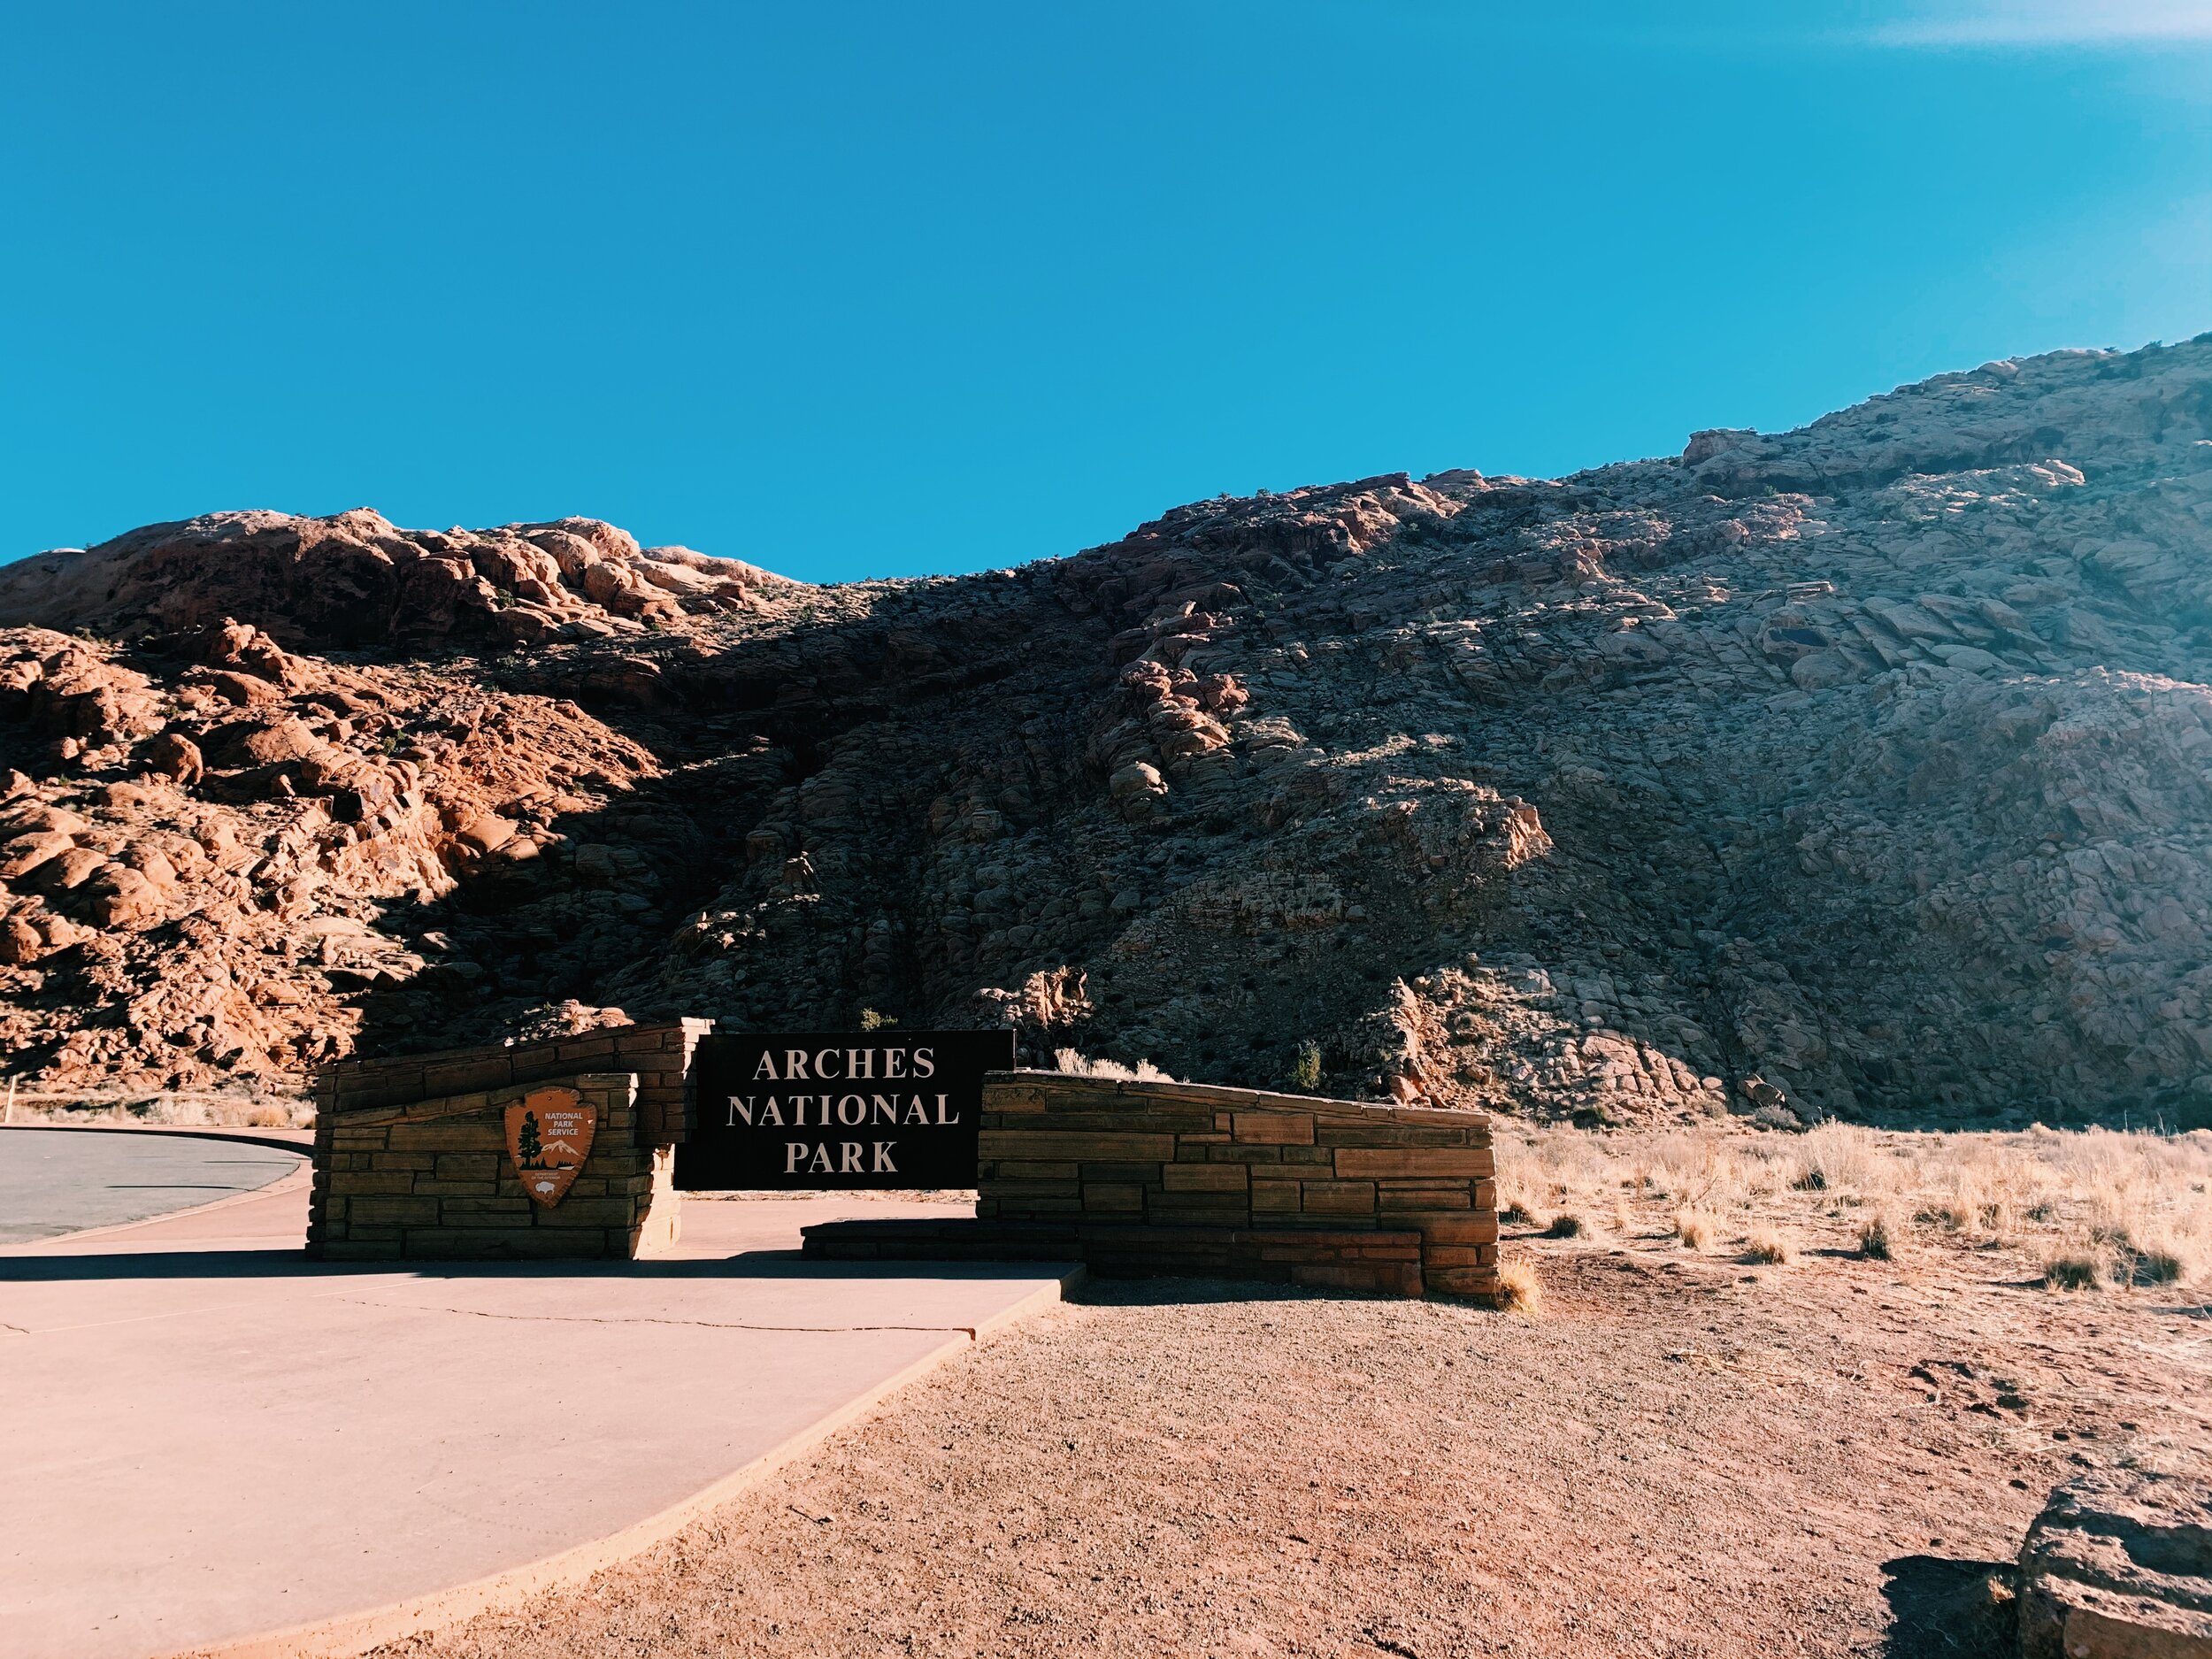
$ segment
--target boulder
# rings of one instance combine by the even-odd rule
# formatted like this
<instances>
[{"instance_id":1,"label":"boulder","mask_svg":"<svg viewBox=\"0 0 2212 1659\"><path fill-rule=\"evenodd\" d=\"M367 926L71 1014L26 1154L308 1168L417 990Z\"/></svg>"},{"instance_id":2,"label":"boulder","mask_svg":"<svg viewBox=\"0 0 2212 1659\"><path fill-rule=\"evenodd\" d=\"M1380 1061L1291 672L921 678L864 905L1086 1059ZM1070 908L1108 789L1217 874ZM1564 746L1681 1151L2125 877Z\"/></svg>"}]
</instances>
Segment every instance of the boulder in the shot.
<instances>
[{"instance_id":1,"label":"boulder","mask_svg":"<svg viewBox=\"0 0 2212 1659\"><path fill-rule=\"evenodd\" d=\"M101 928L136 933L161 922L165 909L162 889L144 874L122 864L107 864L85 886L90 915Z\"/></svg>"},{"instance_id":2,"label":"boulder","mask_svg":"<svg viewBox=\"0 0 2212 1659\"><path fill-rule=\"evenodd\" d=\"M2057 1488L2027 1535L2019 1560L2019 1633L2023 1659L2212 1659L2212 1475L2115 1467L2096 1471Z\"/></svg>"},{"instance_id":3,"label":"boulder","mask_svg":"<svg viewBox=\"0 0 2212 1659\"><path fill-rule=\"evenodd\" d=\"M296 718L265 722L255 721L242 722L225 729L217 736L214 751L223 765L249 766L280 764L318 754L324 746L305 722Z\"/></svg>"},{"instance_id":4,"label":"boulder","mask_svg":"<svg viewBox=\"0 0 2212 1659\"><path fill-rule=\"evenodd\" d=\"M58 831L34 831L16 835L0 845L0 877L14 881L27 875L40 866L70 850L74 844L70 834Z\"/></svg>"},{"instance_id":5,"label":"boulder","mask_svg":"<svg viewBox=\"0 0 2212 1659\"><path fill-rule=\"evenodd\" d=\"M47 950L46 941L28 922L19 916L11 915L0 923L0 962L12 965L24 965L36 961Z\"/></svg>"},{"instance_id":6,"label":"boulder","mask_svg":"<svg viewBox=\"0 0 2212 1659\"><path fill-rule=\"evenodd\" d=\"M457 826L455 833L457 840L477 853L488 854L502 847L514 838L518 826L511 820L491 812L481 812L469 817Z\"/></svg>"},{"instance_id":7,"label":"boulder","mask_svg":"<svg viewBox=\"0 0 2212 1659\"><path fill-rule=\"evenodd\" d=\"M25 884L49 894L60 894L80 887L108 862L105 855L92 849L73 846L39 865L20 879Z\"/></svg>"},{"instance_id":8,"label":"boulder","mask_svg":"<svg viewBox=\"0 0 2212 1659\"><path fill-rule=\"evenodd\" d=\"M31 832L50 832L72 835L91 827L89 821L79 814L36 799L19 802L0 812L0 838L12 837Z\"/></svg>"},{"instance_id":9,"label":"boulder","mask_svg":"<svg viewBox=\"0 0 2212 1659\"><path fill-rule=\"evenodd\" d=\"M188 785L198 781L204 772L204 757L198 745L179 733L163 733L142 747L138 754L142 764L149 771Z\"/></svg>"}]
</instances>

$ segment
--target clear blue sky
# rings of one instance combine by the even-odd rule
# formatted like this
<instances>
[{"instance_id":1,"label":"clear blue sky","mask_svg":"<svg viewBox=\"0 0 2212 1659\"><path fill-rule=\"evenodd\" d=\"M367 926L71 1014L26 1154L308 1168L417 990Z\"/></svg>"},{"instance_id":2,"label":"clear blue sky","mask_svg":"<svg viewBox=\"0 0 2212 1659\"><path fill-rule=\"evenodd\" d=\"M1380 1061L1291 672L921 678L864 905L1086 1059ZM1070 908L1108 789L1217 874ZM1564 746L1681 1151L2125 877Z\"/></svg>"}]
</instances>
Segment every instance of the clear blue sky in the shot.
<instances>
[{"instance_id":1,"label":"clear blue sky","mask_svg":"<svg viewBox=\"0 0 2212 1659\"><path fill-rule=\"evenodd\" d=\"M2133 345L2212 329L2212 0L1896 0L1485 5L1415 0L1056 0L1002 4L138 4L7 7L0 36L0 557L223 507L377 508L403 525L479 525L578 513L810 579L980 569L1101 542L1181 500L1402 469L1543 472L1678 449L1696 426L1785 426L1928 373L2063 345Z\"/></svg>"}]
</instances>

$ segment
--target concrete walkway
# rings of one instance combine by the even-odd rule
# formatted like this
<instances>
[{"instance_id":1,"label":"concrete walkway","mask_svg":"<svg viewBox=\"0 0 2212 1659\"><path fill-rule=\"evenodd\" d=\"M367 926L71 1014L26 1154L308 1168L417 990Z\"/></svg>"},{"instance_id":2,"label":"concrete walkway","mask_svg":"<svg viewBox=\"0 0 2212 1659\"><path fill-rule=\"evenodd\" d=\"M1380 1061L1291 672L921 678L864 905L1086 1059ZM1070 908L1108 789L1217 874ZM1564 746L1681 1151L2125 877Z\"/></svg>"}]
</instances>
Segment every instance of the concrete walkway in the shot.
<instances>
[{"instance_id":1,"label":"concrete walkway","mask_svg":"<svg viewBox=\"0 0 2212 1659\"><path fill-rule=\"evenodd\" d=\"M301 1256L305 1190L289 1180L265 1194L117 1231L0 1250L0 1345L10 1395L0 1433L0 1624L12 1659L135 1659L197 1648L281 1655L347 1652L580 1575L654 1541L749 1478L1026 1307L1056 1298L1063 1268L929 1265L834 1271L796 1259L800 1226L843 1216L944 1213L944 1207L839 1197L687 1203L684 1256L649 1263L372 1269L318 1266Z\"/></svg>"}]
</instances>

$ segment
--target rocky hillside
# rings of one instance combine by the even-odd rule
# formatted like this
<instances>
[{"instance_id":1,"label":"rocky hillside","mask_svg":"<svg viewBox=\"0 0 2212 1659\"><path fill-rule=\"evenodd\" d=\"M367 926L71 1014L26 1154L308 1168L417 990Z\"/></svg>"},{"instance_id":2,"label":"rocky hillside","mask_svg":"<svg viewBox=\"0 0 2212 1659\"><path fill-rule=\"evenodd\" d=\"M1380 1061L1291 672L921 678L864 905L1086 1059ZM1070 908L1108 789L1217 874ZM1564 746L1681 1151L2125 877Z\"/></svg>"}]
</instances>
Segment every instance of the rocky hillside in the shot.
<instances>
[{"instance_id":1,"label":"rocky hillside","mask_svg":"<svg viewBox=\"0 0 2212 1659\"><path fill-rule=\"evenodd\" d=\"M0 569L0 1042L15 1073L60 1089L289 1088L326 1059L684 1012L757 1028L1015 1021L1036 1055L1065 1046L1212 1080L1420 1096L1598 1122L1732 1111L1789 1118L2207 1118L2212 1069L2212 338L2134 353L2065 352L1935 378L1783 434L1701 432L1680 455L1545 480L1403 475L1182 507L1110 545L981 576L815 588L587 522L403 532L373 514L222 513Z\"/></svg>"}]
</instances>

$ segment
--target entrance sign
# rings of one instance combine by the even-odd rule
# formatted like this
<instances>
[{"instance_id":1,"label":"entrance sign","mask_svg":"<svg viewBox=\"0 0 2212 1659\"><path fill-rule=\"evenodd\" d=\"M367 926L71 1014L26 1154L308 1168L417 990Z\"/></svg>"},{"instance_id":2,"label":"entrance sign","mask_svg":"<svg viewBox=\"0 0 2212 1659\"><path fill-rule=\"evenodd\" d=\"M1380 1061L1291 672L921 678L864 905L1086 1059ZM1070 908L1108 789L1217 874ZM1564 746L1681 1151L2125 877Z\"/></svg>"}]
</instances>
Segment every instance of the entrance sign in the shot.
<instances>
[{"instance_id":1,"label":"entrance sign","mask_svg":"<svg viewBox=\"0 0 2212 1659\"><path fill-rule=\"evenodd\" d=\"M674 1184L681 1190L966 1187L976 1185L982 1083L987 1071L1010 1070L1016 1062L1013 1031L876 1032L710 1036L701 1038L693 1062L695 1113L692 1133L677 1151Z\"/></svg>"},{"instance_id":2,"label":"entrance sign","mask_svg":"<svg viewBox=\"0 0 2212 1659\"><path fill-rule=\"evenodd\" d=\"M558 1204L578 1176L588 1155L596 1127L596 1109L583 1104L575 1088L550 1087L533 1090L518 1103L506 1108L505 1119L509 1150L526 1194L534 1202L548 1210Z\"/></svg>"}]
</instances>

